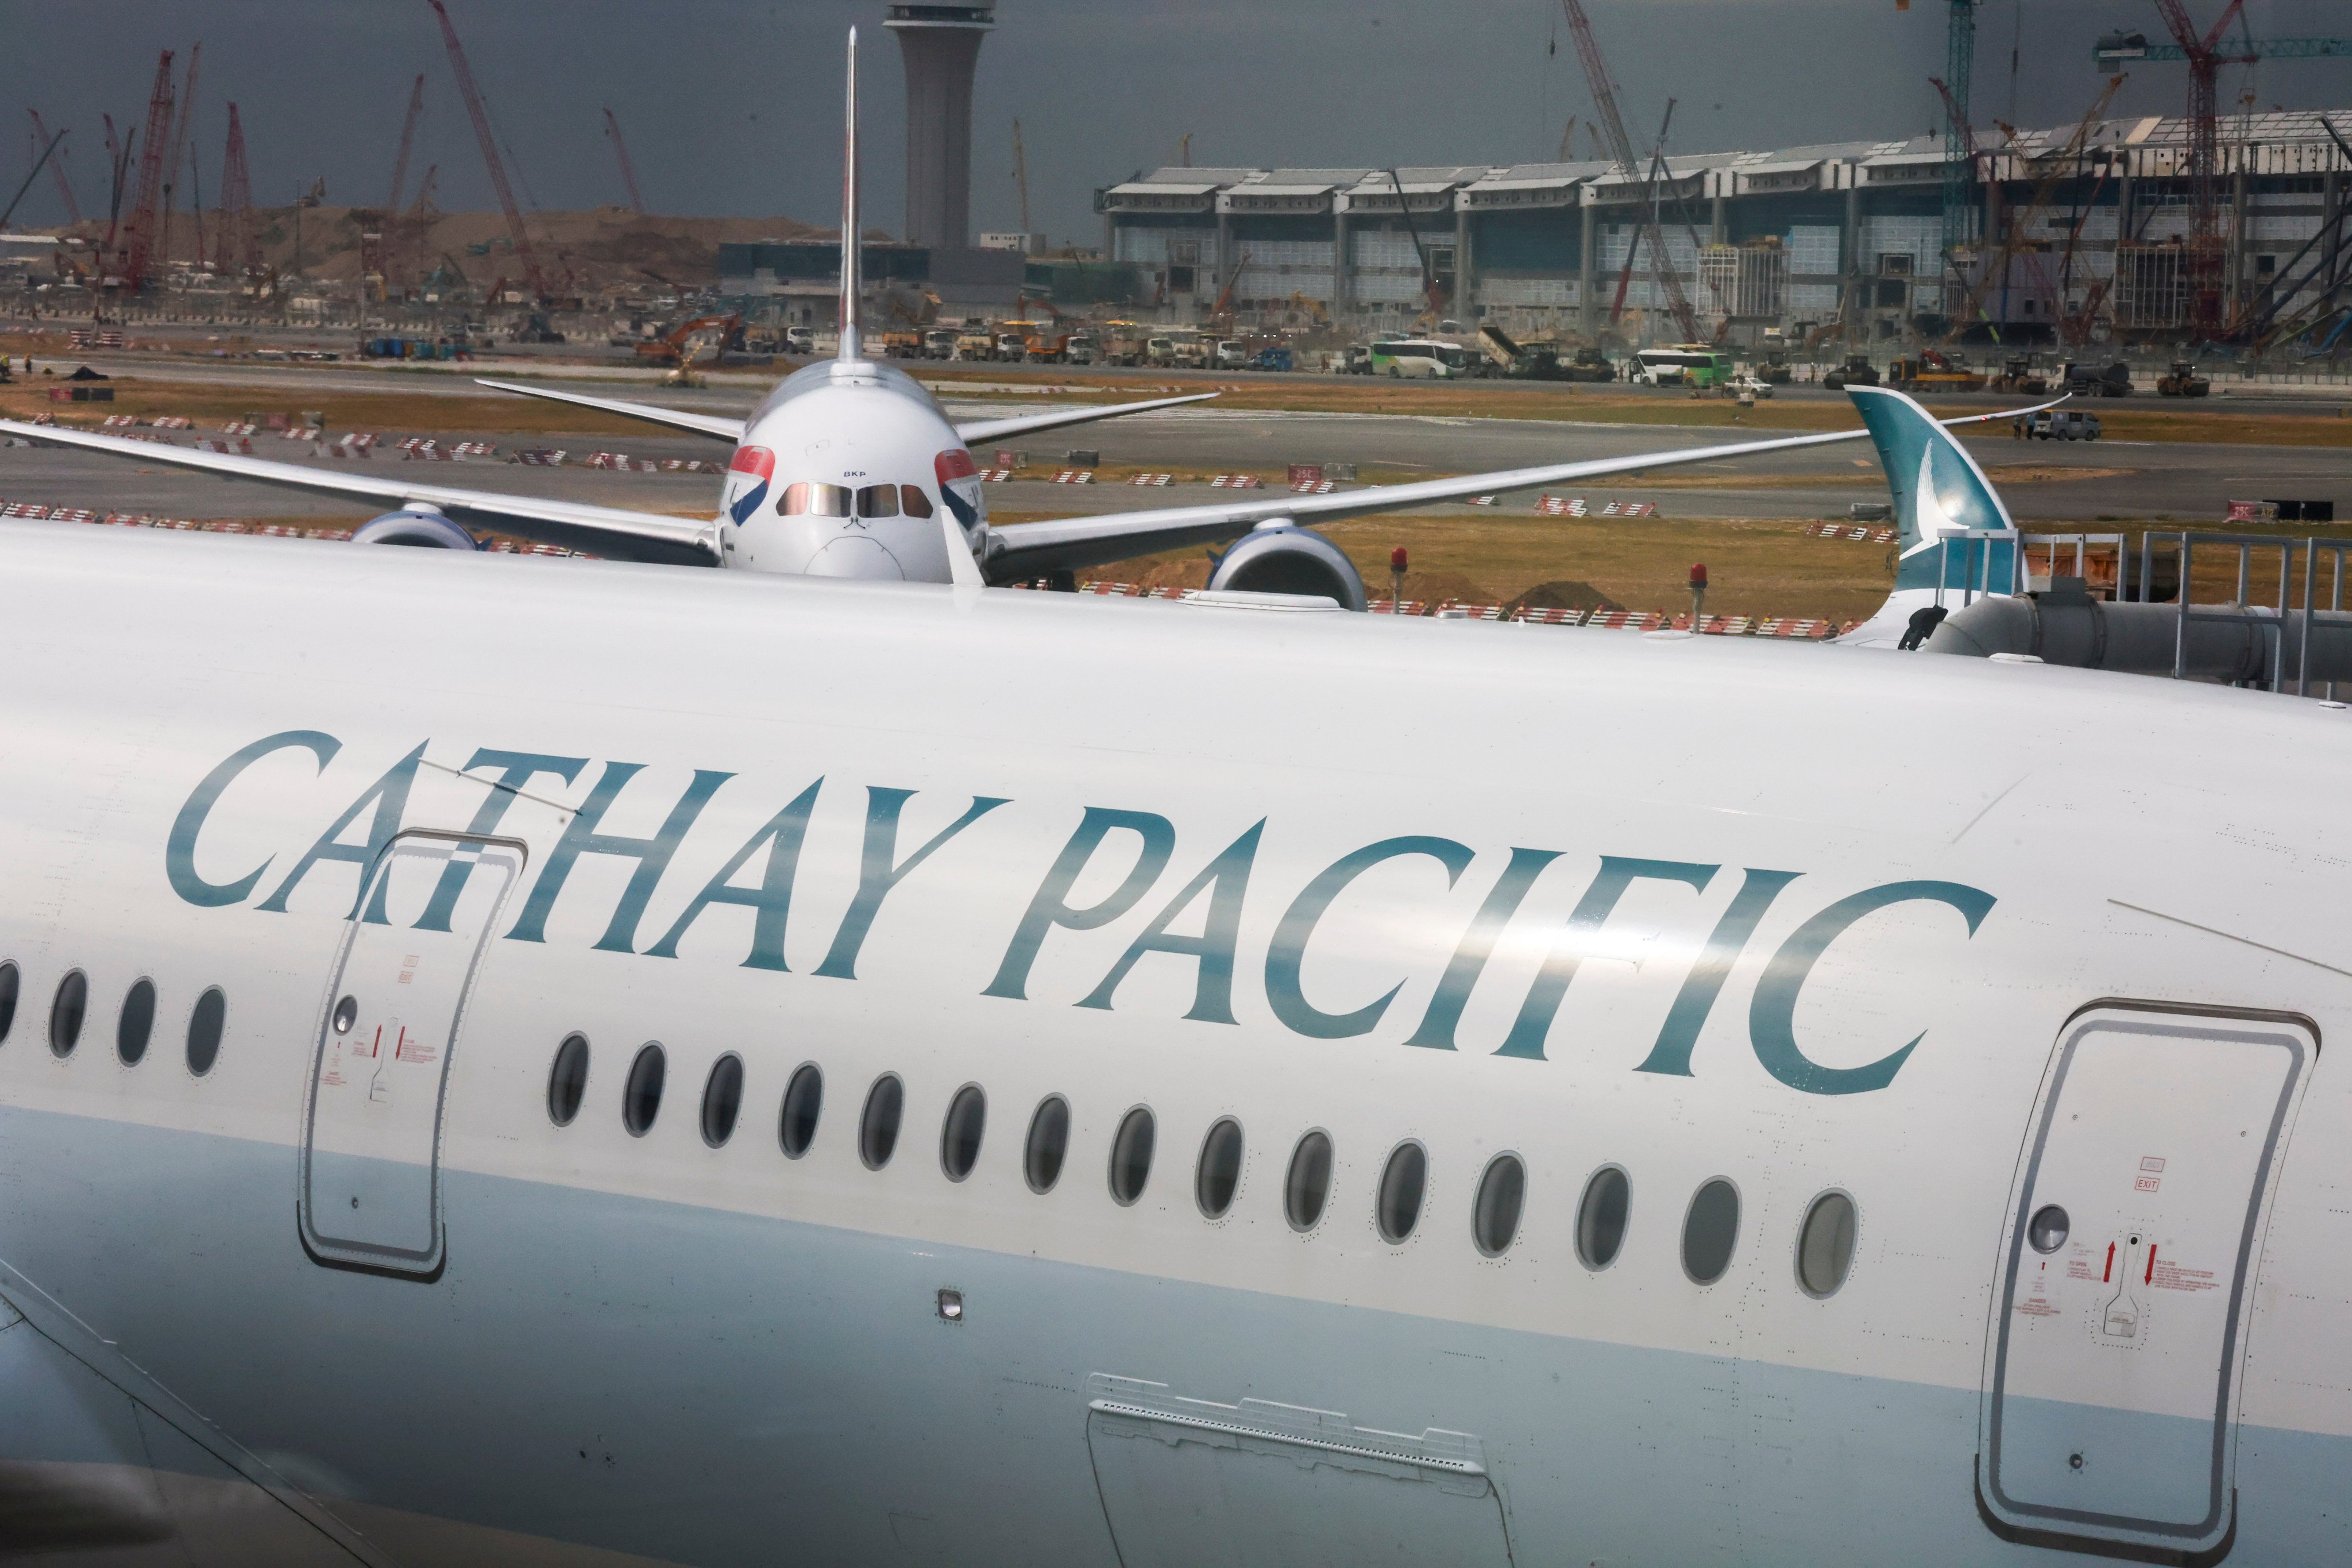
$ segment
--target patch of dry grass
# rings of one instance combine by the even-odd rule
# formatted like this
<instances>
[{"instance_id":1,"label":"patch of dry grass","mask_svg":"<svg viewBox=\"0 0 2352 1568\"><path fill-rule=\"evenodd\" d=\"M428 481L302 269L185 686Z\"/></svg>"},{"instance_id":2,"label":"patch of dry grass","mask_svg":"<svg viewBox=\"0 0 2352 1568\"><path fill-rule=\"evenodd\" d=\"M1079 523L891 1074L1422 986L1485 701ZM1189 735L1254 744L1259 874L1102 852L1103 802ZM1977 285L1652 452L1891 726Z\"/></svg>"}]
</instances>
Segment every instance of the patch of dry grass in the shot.
<instances>
[{"instance_id":1,"label":"patch of dry grass","mask_svg":"<svg viewBox=\"0 0 2352 1568\"><path fill-rule=\"evenodd\" d=\"M186 416L211 429L253 413L323 411L331 433L358 429L469 434L646 436L655 428L643 422L574 405L519 396L504 399L407 391L353 393L272 387L265 372L249 386L180 382L144 382L127 376L91 384L113 389L113 403L50 402L49 387L75 384L61 377L22 378L0 390L0 412L20 420L47 411L61 424L93 428L110 414Z\"/></svg>"}]
</instances>

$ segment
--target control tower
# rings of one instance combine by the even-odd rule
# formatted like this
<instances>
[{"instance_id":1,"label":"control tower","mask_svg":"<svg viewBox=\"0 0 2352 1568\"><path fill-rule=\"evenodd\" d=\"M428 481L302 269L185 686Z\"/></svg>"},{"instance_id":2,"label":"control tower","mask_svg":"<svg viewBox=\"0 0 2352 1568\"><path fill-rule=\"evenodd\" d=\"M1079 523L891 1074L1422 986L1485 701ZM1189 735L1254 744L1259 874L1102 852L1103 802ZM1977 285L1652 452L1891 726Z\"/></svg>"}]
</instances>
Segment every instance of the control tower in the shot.
<instances>
[{"instance_id":1,"label":"control tower","mask_svg":"<svg viewBox=\"0 0 2352 1568\"><path fill-rule=\"evenodd\" d=\"M985 33L994 26L994 0L977 0L964 4L892 4L884 26L897 36L905 65L908 113L905 233L908 242L938 249L963 249L971 245L971 96L978 53Z\"/></svg>"}]
</instances>

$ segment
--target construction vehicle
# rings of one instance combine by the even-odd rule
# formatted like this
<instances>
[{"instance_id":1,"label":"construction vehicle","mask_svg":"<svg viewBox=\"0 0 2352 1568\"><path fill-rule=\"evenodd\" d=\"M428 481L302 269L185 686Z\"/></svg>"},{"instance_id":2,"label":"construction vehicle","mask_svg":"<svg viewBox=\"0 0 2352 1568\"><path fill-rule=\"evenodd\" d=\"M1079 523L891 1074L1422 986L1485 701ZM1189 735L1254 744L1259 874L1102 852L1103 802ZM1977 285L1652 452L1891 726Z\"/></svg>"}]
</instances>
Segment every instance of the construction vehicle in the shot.
<instances>
[{"instance_id":1,"label":"construction vehicle","mask_svg":"<svg viewBox=\"0 0 2352 1568\"><path fill-rule=\"evenodd\" d=\"M1213 365L1219 369L1240 369L1247 367L1251 355L1251 351L1246 343L1238 339L1226 339L1216 342L1213 353Z\"/></svg>"},{"instance_id":2,"label":"construction vehicle","mask_svg":"<svg viewBox=\"0 0 2352 1568\"><path fill-rule=\"evenodd\" d=\"M993 357L995 337L985 322L967 324L957 335L951 358L961 361L980 361Z\"/></svg>"},{"instance_id":3,"label":"construction vehicle","mask_svg":"<svg viewBox=\"0 0 2352 1568\"><path fill-rule=\"evenodd\" d=\"M923 334L916 331L900 330L880 332L877 341L886 357L899 358L920 357L923 342Z\"/></svg>"},{"instance_id":4,"label":"construction vehicle","mask_svg":"<svg viewBox=\"0 0 2352 1568\"><path fill-rule=\"evenodd\" d=\"M921 333L920 357L934 360L951 360L955 357L956 346L959 334L955 329L935 328Z\"/></svg>"},{"instance_id":5,"label":"construction vehicle","mask_svg":"<svg viewBox=\"0 0 2352 1568\"><path fill-rule=\"evenodd\" d=\"M1025 358L1034 363L1064 363L1067 357L1072 333L1049 328L1028 332L1024 337L1024 349Z\"/></svg>"},{"instance_id":6,"label":"construction vehicle","mask_svg":"<svg viewBox=\"0 0 2352 1568\"><path fill-rule=\"evenodd\" d=\"M1880 384L1880 374L1869 362L1865 355L1849 355L1840 366L1827 374L1821 384L1828 390L1841 390L1849 385L1874 386Z\"/></svg>"},{"instance_id":7,"label":"construction vehicle","mask_svg":"<svg viewBox=\"0 0 2352 1568\"><path fill-rule=\"evenodd\" d=\"M816 334L814 328L806 326L790 326L785 329L783 335L784 352L789 355L810 356L815 353Z\"/></svg>"},{"instance_id":8,"label":"construction vehicle","mask_svg":"<svg viewBox=\"0 0 2352 1568\"><path fill-rule=\"evenodd\" d=\"M1136 366L1145 362L1149 335L1139 323L1116 320L1103 323L1099 330L1099 347L1097 353L1099 363L1120 366Z\"/></svg>"},{"instance_id":9,"label":"construction vehicle","mask_svg":"<svg viewBox=\"0 0 2352 1568\"><path fill-rule=\"evenodd\" d=\"M1244 368L1265 372L1293 372L1296 368L1296 359L1292 350L1285 346L1270 346L1260 350L1250 357Z\"/></svg>"},{"instance_id":10,"label":"construction vehicle","mask_svg":"<svg viewBox=\"0 0 2352 1568\"><path fill-rule=\"evenodd\" d=\"M2119 361L2099 370L2070 360L2064 363L2061 374L2061 386L2067 394L2080 395L2126 396L2132 390L2129 364Z\"/></svg>"},{"instance_id":11,"label":"construction vehicle","mask_svg":"<svg viewBox=\"0 0 2352 1568\"><path fill-rule=\"evenodd\" d=\"M740 314L697 316L677 325L662 337L635 344L635 353L640 360L661 365L677 366L686 361L688 341L701 333L716 331L720 338L713 358L742 346L743 320Z\"/></svg>"},{"instance_id":12,"label":"construction vehicle","mask_svg":"<svg viewBox=\"0 0 2352 1568\"><path fill-rule=\"evenodd\" d=\"M2173 361L2168 374L2158 380L2157 390L2161 396L2202 397L2210 395L2211 380L2197 374L2191 361Z\"/></svg>"},{"instance_id":13,"label":"construction vehicle","mask_svg":"<svg viewBox=\"0 0 2352 1568\"><path fill-rule=\"evenodd\" d=\"M992 360L1020 363L1028 358L1027 346L1034 323L1008 323L992 336L989 356Z\"/></svg>"},{"instance_id":14,"label":"construction vehicle","mask_svg":"<svg viewBox=\"0 0 2352 1568\"><path fill-rule=\"evenodd\" d=\"M1990 389L2006 393L2033 395L2042 395L2050 389L2048 376L2034 366L2029 355L2011 355L2005 360L2001 374L1988 383Z\"/></svg>"},{"instance_id":15,"label":"construction vehicle","mask_svg":"<svg viewBox=\"0 0 2352 1568\"><path fill-rule=\"evenodd\" d=\"M1099 334L1091 330L1082 330L1068 334L1064 343L1064 356L1067 363L1074 364L1089 365L1097 362L1102 353L1102 343Z\"/></svg>"},{"instance_id":16,"label":"construction vehicle","mask_svg":"<svg viewBox=\"0 0 2352 1568\"><path fill-rule=\"evenodd\" d=\"M1916 357L1900 357L1891 362L1885 374L1886 384L1906 393L1969 392L1983 390L1988 379L1983 374L1969 370L1965 363L1932 347L1924 349Z\"/></svg>"}]
</instances>

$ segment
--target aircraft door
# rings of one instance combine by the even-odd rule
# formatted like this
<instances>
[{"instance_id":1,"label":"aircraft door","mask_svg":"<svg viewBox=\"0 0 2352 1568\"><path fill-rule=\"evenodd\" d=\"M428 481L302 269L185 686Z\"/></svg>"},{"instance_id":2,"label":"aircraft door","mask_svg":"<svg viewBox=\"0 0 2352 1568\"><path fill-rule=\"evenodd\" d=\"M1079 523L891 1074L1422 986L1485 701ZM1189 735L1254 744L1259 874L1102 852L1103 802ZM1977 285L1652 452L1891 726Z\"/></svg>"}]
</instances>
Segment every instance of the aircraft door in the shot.
<instances>
[{"instance_id":1,"label":"aircraft door","mask_svg":"<svg viewBox=\"0 0 2352 1568\"><path fill-rule=\"evenodd\" d=\"M413 830L394 838L372 869L355 918L347 925L315 1043L303 1137L299 1210L303 1243L318 1262L429 1278L438 1274L445 1250L437 1163L448 1068L485 942L525 859L524 847L514 841Z\"/></svg>"},{"instance_id":2,"label":"aircraft door","mask_svg":"<svg viewBox=\"0 0 2352 1568\"><path fill-rule=\"evenodd\" d=\"M2235 1534L2235 1418L2246 1322L2269 1207L2296 1100L2318 1045L2307 1025L2275 1014L2231 1016L2108 1005L2078 1014L2059 1038L2022 1152L2004 1237L1980 1420L1978 1498L1986 1523L2008 1540L2166 1563L2218 1562Z\"/></svg>"}]
</instances>

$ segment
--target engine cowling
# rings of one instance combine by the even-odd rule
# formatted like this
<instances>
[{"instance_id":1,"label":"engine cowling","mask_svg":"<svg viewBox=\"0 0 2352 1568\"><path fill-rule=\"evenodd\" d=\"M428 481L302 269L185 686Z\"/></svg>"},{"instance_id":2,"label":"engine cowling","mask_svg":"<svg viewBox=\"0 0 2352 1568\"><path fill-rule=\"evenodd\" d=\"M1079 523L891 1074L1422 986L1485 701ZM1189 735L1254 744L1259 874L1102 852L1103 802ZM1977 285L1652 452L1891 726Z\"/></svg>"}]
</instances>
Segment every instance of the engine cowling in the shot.
<instances>
[{"instance_id":1,"label":"engine cowling","mask_svg":"<svg viewBox=\"0 0 2352 1568\"><path fill-rule=\"evenodd\" d=\"M354 531L351 542L354 543L474 551L483 547L472 534L435 508L413 505L375 517Z\"/></svg>"},{"instance_id":2,"label":"engine cowling","mask_svg":"<svg viewBox=\"0 0 2352 1568\"><path fill-rule=\"evenodd\" d=\"M1347 555L1323 536L1285 521L1263 524L1233 545L1219 561L1207 586L1218 590L1318 595L1333 599L1342 609L1363 613L1367 608L1367 595L1360 575Z\"/></svg>"}]
</instances>

